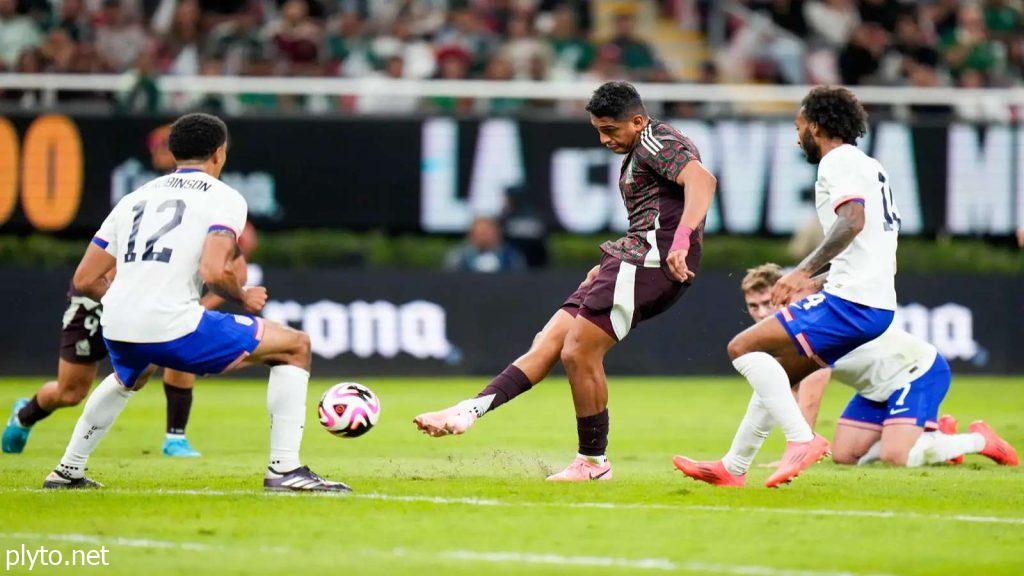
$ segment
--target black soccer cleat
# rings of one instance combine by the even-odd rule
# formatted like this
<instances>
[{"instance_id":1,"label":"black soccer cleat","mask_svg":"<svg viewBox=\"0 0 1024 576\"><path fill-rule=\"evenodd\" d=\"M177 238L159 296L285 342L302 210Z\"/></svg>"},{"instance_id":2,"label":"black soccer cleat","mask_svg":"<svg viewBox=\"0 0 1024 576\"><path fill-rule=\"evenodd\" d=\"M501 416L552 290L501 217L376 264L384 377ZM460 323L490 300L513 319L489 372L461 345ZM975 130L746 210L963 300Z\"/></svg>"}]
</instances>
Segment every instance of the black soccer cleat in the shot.
<instances>
[{"instance_id":1,"label":"black soccer cleat","mask_svg":"<svg viewBox=\"0 0 1024 576\"><path fill-rule=\"evenodd\" d=\"M322 492L347 493L352 491L348 485L340 482L326 480L312 471L306 465L289 472L279 473L268 467L264 480L264 487L265 491L286 492Z\"/></svg>"},{"instance_id":2,"label":"black soccer cleat","mask_svg":"<svg viewBox=\"0 0 1024 576\"><path fill-rule=\"evenodd\" d=\"M74 478L66 475L58 470L54 470L45 479L43 485L43 489L95 489L104 487L101 483L92 480L86 477Z\"/></svg>"}]
</instances>

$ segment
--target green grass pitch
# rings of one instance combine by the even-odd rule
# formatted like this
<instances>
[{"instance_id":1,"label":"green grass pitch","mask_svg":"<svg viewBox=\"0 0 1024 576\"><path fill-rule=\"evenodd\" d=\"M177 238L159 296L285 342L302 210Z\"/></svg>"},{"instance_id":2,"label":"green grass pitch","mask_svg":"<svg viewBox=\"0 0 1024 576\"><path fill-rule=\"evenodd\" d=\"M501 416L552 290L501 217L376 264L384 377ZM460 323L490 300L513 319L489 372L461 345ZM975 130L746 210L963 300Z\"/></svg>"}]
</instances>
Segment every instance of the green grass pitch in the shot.
<instances>
[{"instance_id":1,"label":"green grass pitch","mask_svg":"<svg viewBox=\"0 0 1024 576\"><path fill-rule=\"evenodd\" d=\"M63 410L35 428L24 455L0 455L0 548L45 547L65 552L107 546L109 567L34 569L32 573L159 574L574 574L679 573L820 576L842 574L1024 574L1024 470L1000 468L981 456L969 456L964 466L913 469L839 467L827 461L812 468L791 485L774 491L762 487L769 469L754 467L743 490L717 489L685 478L670 465L674 453L709 459L724 453L747 403L749 388L737 378L611 378L611 403L613 482L551 486L543 477L568 463L575 453L575 427L567 382L556 377L481 420L466 436L435 439L419 435L410 421L417 412L440 408L476 392L485 379L365 379L384 403L378 428L358 439L339 440L319 429L314 402L330 381L312 382L303 458L316 472L349 482L357 492L350 496L264 495L260 482L269 443L264 382L209 379L198 384L189 437L204 456L197 460L171 460L160 455L165 401L158 385L138 393L90 462L90 475L108 487L91 493L50 493L39 490L43 477L57 462L81 408ZM985 418L1012 443L1024 448L1024 378L956 378L943 410L959 416L963 429L972 419ZM834 383L825 397L818 429L829 437L850 390ZM14 398L32 393L38 379L0 380L4 414ZM768 462L781 454L782 440L774 433L757 463ZM27 567L14 567L9 573L28 573Z\"/></svg>"}]
</instances>

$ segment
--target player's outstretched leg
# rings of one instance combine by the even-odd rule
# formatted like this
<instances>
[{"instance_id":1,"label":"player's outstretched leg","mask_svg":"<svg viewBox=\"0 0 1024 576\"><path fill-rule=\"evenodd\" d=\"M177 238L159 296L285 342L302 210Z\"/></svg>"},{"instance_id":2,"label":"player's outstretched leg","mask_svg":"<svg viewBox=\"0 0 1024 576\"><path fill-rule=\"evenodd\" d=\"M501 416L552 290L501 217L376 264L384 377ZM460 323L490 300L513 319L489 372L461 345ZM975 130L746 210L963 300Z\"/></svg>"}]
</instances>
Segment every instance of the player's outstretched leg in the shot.
<instances>
[{"instance_id":1,"label":"player's outstretched leg","mask_svg":"<svg viewBox=\"0 0 1024 576\"><path fill-rule=\"evenodd\" d=\"M350 492L350 488L344 483L326 480L301 463L299 456L306 416L306 402L311 360L310 338L303 332L272 322L261 320L263 327L262 340L245 363L271 365L267 395L267 406L271 417L270 460L264 479L264 489L270 491L331 492Z\"/></svg>"},{"instance_id":2,"label":"player's outstretched leg","mask_svg":"<svg viewBox=\"0 0 1024 576\"><path fill-rule=\"evenodd\" d=\"M565 340L561 358L569 377L577 419L578 442L578 455L571 464L562 471L548 477L547 481L568 482L578 482L596 480L610 480L612 476L612 467L606 456L609 432L608 393L603 361L605 354L617 341L590 320L579 314L574 320Z\"/></svg>"},{"instance_id":3,"label":"player's outstretched leg","mask_svg":"<svg viewBox=\"0 0 1024 576\"><path fill-rule=\"evenodd\" d=\"M85 477L86 464L90 456L124 408L133 394L144 386L153 369L143 367L139 376L129 388L122 384L115 372L108 375L95 389L86 402L82 413L75 426L71 439L57 468L46 477L43 487L49 489L69 489L102 487L102 485Z\"/></svg>"},{"instance_id":4,"label":"player's outstretched leg","mask_svg":"<svg viewBox=\"0 0 1024 576\"><path fill-rule=\"evenodd\" d=\"M781 428L786 438L786 448L780 467L766 480L766 486L775 487L788 482L825 456L829 449L829 443L823 436L814 433L801 412L798 404L791 391L791 386L820 367L810 358L800 356L785 329L776 317L770 316L736 336L728 345L728 353L737 371L747 379L772 418Z\"/></svg>"},{"instance_id":5,"label":"player's outstretched leg","mask_svg":"<svg viewBox=\"0 0 1024 576\"><path fill-rule=\"evenodd\" d=\"M61 358L58 363L58 380L45 383L31 399L23 398L17 400L3 434L2 449L4 453L19 453L23 451L31 430L36 423L46 418L59 408L77 405L85 398L95 378L98 367L96 363L74 363Z\"/></svg>"},{"instance_id":6,"label":"player's outstretched leg","mask_svg":"<svg viewBox=\"0 0 1024 576\"><path fill-rule=\"evenodd\" d=\"M167 404L167 422L166 433L162 451L165 456L190 458L201 457L200 453L193 448L186 437L186 430L191 410L195 380L195 375L170 369L163 369L163 387Z\"/></svg>"},{"instance_id":7,"label":"player's outstretched leg","mask_svg":"<svg viewBox=\"0 0 1024 576\"><path fill-rule=\"evenodd\" d=\"M536 336L529 351L507 367L499 374L475 397L443 410L421 414L414 418L415 425L427 435L435 437L463 434L483 415L510 401L544 379L559 359L566 336L573 321L573 316L564 310L559 310Z\"/></svg>"},{"instance_id":8,"label":"player's outstretched leg","mask_svg":"<svg viewBox=\"0 0 1024 576\"><path fill-rule=\"evenodd\" d=\"M673 463L677 469L693 479L720 486L741 487L745 485L745 476L758 452L772 429L774 422L756 392L751 398L745 415L734 437L731 447L721 461L697 461L681 456L673 457Z\"/></svg>"}]
</instances>

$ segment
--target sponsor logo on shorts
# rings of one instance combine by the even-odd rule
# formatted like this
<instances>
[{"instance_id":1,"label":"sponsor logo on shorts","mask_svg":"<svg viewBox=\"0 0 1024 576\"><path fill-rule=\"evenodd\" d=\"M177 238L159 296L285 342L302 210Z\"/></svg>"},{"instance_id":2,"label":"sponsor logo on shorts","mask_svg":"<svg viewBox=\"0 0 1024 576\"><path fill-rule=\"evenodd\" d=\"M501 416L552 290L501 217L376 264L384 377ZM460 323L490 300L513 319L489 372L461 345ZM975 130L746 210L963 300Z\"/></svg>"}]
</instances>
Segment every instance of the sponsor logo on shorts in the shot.
<instances>
[{"instance_id":1,"label":"sponsor logo on shorts","mask_svg":"<svg viewBox=\"0 0 1024 576\"><path fill-rule=\"evenodd\" d=\"M246 326L251 326L254 324L254 320L250 317L239 315L233 315L236 322L239 324Z\"/></svg>"},{"instance_id":2,"label":"sponsor logo on shorts","mask_svg":"<svg viewBox=\"0 0 1024 576\"><path fill-rule=\"evenodd\" d=\"M87 357L91 355L91 345L88 339L82 339L77 341L75 345L75 351L77 356L83 357Z\"/></svg>"}]
</instances>

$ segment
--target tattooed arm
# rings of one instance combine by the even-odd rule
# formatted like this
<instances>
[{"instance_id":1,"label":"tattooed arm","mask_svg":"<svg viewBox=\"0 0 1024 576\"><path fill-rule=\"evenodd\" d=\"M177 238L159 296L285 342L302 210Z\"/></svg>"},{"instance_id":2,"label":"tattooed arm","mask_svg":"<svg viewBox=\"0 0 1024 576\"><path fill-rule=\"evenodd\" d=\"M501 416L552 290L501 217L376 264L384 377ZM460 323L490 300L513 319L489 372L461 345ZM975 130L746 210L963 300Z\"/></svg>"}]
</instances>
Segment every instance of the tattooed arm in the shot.
<instances>
[{"instance_id":1,"label":"tattooed arm","mask_svg":"<svg viewBox=\"0 0 1024 576\"><path fill-rule=\"evenodd\" d=\"M242 304L247 312L254 313L261 311L267 299L266 290L261 287L244 288L244 275L239 267L235 265L236 243L234 232L218 229L208 234L200 261L200 274L205 284L210 288L211 292L224 299Z\"/></svg>"},{"instance_id":2,"label":"tattooed arm","mask_svg":"<svg viewBox=\"0 0 1024 576\"><path fill-rule=\"evenodd\" d=\"M793 270L778 281L772 291L772 303L776 306L786 305L792 302L795 296L807 289L812 275L846 249L863 228L865 220L864 207L860 202L847 202L839 207L837 211L838 218L829 231L822 243Z\"/></svg>"}]
</instances>

